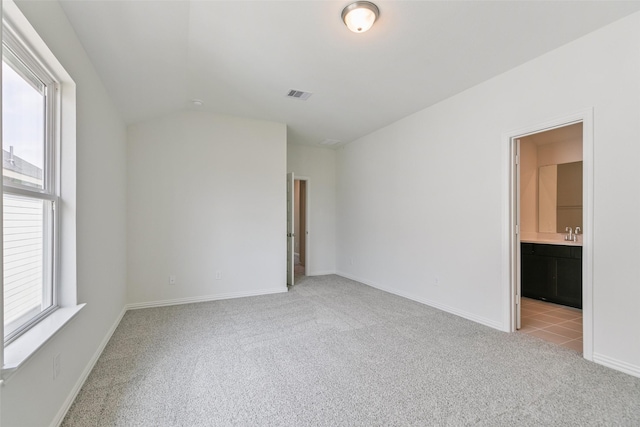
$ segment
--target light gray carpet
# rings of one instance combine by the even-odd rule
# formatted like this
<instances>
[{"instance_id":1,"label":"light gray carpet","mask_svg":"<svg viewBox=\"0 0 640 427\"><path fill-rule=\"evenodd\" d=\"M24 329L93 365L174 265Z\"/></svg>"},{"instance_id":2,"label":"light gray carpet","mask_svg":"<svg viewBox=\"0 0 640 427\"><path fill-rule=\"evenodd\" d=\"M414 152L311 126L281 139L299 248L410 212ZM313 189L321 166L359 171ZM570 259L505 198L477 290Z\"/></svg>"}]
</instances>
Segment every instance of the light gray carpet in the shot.
<instances>
[{"instance_id":1,"label":"light gray carpet","mask_svg":"<svg viewBox=\"0 0 640 427\"><path fill-rule=\"evenodd\" d=\"M63 426L405 426L452 425L505 426L549 425L562 426L640 426L640 379L586 361L577 353L521 333L507 334L337 276L304 278L290 293L131 311L127 312L65 418Z\"/></svg>"}]
</instances>

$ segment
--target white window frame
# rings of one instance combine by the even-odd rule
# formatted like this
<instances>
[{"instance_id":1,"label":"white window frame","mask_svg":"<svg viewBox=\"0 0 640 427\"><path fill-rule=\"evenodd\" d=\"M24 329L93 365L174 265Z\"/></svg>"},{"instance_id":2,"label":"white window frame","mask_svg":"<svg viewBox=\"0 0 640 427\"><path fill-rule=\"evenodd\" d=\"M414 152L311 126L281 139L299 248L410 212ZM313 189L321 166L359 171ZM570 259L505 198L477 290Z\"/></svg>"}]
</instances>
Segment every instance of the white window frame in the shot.
<instances>
[{"instance_id":1,"label":"white window frame","mask_svg":"<svg viewBox=\"0 0 640 427\"><path fill-rule=\"evenodd\" d=\"M52 242L45 240L43 244L43 269L44 281L43 298L50 293L51 299L51 305L28 319L14 330L3 337L5 346L15 340L45 318L52 314L58 308L59 280L58 274L59 268L59 237L60 221L57 207L60 199L59 158L60 134L60 85L43 63L28 47L9 23L3 20L2 37L3 61L5 60L5 49L8 49L7 55L13 69L25 67L43 83L45 88L45 129L44 142L45 146L43 172L43 188L40 189L14 182L5 182L3 177L3 194L48 201L52 204L50 224L53 229L51 233L45 233L45 236L51 236Z\"/></svg>"},{"instance_id":2,"label":"white window frame","mask_svg":"<svg viewBox=\"0 0 640 427\"><path fill-rule=\"evenodd\" d=\"M34 57L42 60L41 65L53 75L60 84L58 93L59 103L56 120L60 127L56 131L58 141L57 164L63 166L57 172L59 202L56 206L58 227L57 243L58 255L56 295L58 308L9 344L0 341L0 385L18 372L37 353L46 349L45 345L67 326L85 307L87 303L78 303L77 274L76 178L77 112L76 97L77 90L75 81L47 44L43 40L13 0L1 0L2 24L11 27ZM3 274L0 275L0 317L3 317L4 307ZM4 321L0 326L0 335L4 336ZM0 255L3 255L3 241L0 239ZM2 209L0 209L0 224L2 224ZM0 207L4 199L0 198ZM1 272L4 263L0 263Z\"/></svg>"}]
</instances>

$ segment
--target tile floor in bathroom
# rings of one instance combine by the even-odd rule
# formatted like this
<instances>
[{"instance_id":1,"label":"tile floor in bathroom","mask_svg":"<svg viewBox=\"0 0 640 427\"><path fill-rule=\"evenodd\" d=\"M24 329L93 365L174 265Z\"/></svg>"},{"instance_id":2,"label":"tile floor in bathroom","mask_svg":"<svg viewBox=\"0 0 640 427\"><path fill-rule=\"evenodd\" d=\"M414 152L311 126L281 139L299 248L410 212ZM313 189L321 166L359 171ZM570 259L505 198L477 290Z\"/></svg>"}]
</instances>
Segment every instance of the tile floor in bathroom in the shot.
<instances>
[{"instance_id":1,"label":"tile floor in bathroom","mask_svg":"<svg viewBox=\"0 0 640 427\"><path fill-rule=\"evenodd\" d=\"M562 346L569 348L582 353L583 349L582 318L582 310L574 308L523 297L521 311L521 327L520 332L527 333Z\"/></svg>"}]
</instances>

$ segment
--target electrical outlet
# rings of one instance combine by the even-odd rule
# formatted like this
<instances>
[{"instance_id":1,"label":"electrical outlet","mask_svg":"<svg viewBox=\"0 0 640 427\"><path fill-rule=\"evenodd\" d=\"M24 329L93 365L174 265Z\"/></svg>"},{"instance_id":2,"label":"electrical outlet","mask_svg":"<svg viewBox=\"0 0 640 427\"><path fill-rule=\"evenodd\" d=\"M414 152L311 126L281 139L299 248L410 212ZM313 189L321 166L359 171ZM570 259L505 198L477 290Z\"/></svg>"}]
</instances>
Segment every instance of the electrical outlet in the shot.
<instances>
[{"instance_id":1,"label":"electrical outlet","mask_svg":"<svg viewBox=\"0 0 640 427\"><path fill-rule=\"evenodd\" d=\"M439 277L436 276L434 279L434 285L437 287L439 287L439 283L440 283Z\"/></svg>"},{"instance_id":2,"label":"electrical outlet","mask_svg":"<svg viewBox=\"0 0 640 427\"><path fill-rule=\"evenodd\" d=\"M354 264L354 260L352 256L350 259L350 265L353 266Z\"/></svg>"},{"instance_id":3,"label":"electrical outlet","mask_svg":"<svg viewBox=\"0 0 640 427\"><path fill-rule=\"evenodd\" d=\"M219 270L217 270L215 276L216 280L221 280L222 278L222 272Z\"/></svg>"},{"instance_id":4,"label":"electrical outlet","mask_svg":"<svg viewBox=\"0 0 640 427\"><path fill-rule=\"evenodd\" d=\"M170 275L169 278L169 285L175 285L176 283L176 276L174 275Z\"/></svg>"},{"instance_id":5,"label":"electrical outlet","mask_svg":"<svg viewBox=\"0 0 640 427\"><path fill-rule=\"evenodd\" d=\"M60 374L60 368L61 370L60 361L60 354L56 354L53 359L53 379L55 380Z\"/></svg>"}]
</instances>

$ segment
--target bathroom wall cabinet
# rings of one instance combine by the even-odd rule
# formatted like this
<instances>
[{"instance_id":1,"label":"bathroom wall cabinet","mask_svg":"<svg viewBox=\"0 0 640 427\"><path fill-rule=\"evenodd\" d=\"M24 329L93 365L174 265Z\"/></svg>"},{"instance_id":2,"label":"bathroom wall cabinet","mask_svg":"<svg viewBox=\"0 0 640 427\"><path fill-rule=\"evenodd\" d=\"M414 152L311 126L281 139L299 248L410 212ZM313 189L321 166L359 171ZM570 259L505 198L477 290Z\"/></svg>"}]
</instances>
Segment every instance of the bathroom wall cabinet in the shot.
<instances>
[{"instance_id":1,"label":"bathroom wall cabinet","mask_svg":"<svg viewBox=\"0 0 640 427\"><path fill-rule=\"evenodd\" d=\"M523 296L575 307L582 309L582 247L577 246L554 245L531 243L521 243L521 292Z\"/></svg>"}]
</instances>

